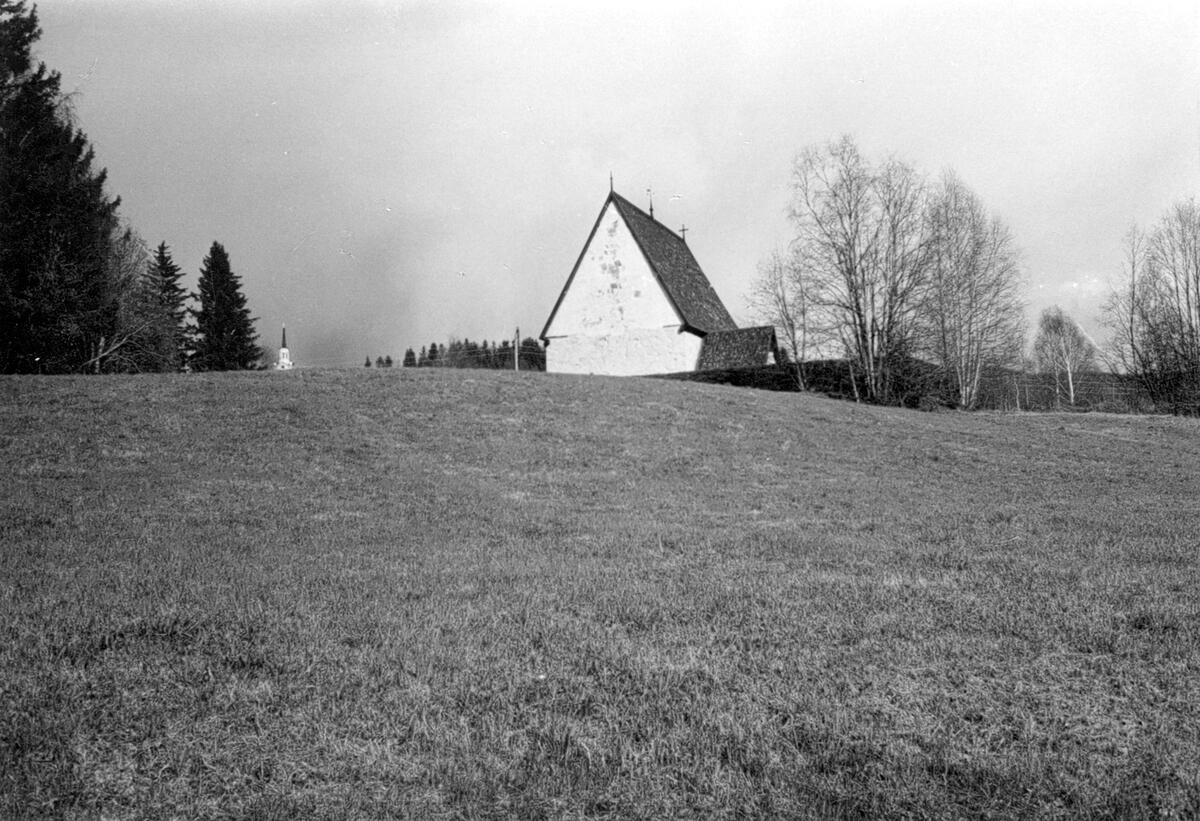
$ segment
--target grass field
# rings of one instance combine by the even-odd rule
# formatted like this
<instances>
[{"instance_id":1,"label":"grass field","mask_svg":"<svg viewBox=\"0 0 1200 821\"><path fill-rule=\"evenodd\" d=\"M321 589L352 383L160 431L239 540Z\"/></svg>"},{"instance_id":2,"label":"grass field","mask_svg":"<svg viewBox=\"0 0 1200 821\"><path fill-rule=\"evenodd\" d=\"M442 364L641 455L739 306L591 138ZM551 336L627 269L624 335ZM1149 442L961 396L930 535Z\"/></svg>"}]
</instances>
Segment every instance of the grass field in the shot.
<instances>
[{"instance_id":1,"label":"grass field","mask_svg":"<svg viewBox=\"0 0 1200 821\"><path fill-rule=\"evenodd\" d=\"M1200 421L1101 415L929 414L700 384L469 371L363 370L185 376L0 379L0 817L399 818L976 817L1184 818L1200 811Z\"/></svg>"}]
</instances>

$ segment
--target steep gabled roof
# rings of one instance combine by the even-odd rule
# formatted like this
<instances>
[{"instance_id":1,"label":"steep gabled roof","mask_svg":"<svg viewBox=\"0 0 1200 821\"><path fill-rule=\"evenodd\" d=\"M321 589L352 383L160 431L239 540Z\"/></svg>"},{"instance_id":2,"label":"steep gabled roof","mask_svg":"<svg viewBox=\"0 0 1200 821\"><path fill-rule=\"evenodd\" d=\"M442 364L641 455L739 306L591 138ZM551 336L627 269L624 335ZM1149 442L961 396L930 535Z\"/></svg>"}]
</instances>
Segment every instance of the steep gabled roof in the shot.
<instances>
[{"instance_id":1,"label":"steep gabled roof","mask_svg":"<svg viewBox=\"0 0 1200 821\"><path fill-rule=\"evenodd\" d=\"M768 353L778 353L774 326L760 326L750 328L710 332L704 337L696 371L719 370L762 366L768 363Z\"/></svg>"},{"instance_id":2,"label":"steep gabled roof","mask_svg":"<svg viewBox=\"0 0 1200 821\"><path fill-rule=\"evenodd\" d=\"M544 339L586 253L606 208L611 201L629 229L658 282L686 328L702 334L720 330L735 330L736 325L682 238L618 194L610 192L584 247L542 331L540 338Z\"/></svg>"},{"instance_id":3,"label":"steep gabled roof","mask_svg":"<svg viewBox=\"0 0 1200 821\"><path fill-rule=\"evenodd\" d=\"M610 196L687 327L705 333L720 330L737 329L735 323L703 272L683 239L624 198L614 192Z\"/></svg>"}]
</instances>

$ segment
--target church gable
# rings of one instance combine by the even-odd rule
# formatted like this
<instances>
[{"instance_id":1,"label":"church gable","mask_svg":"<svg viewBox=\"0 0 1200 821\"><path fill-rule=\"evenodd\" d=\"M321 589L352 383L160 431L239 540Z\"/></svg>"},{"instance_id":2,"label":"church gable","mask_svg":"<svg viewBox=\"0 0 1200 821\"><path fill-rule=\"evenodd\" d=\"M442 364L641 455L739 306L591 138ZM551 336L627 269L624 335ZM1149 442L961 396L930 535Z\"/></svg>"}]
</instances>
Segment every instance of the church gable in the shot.
<instances>
[{"instance_id":1,"label":"church gable","mask_svg":"<svg viewBox=\"0 0 1200 821\"><path fill-rule=\"evenodd\" d=\"M546 370L554 372L641 375L695 370L705 334L737 330L734 322L700 268L683 238L611 190L609 195L540 336L546 341Z\"/></svg>"},{"instance_id":2,"label":"church gable","mask_svg":"<svg viewBox=\"0 0 1200 821\"><path fill-rule=\"evenodd\" d=\"M626 332L635 329L660 329L667 326L681 326L683 322L638 244L622 214L610 197L542 334L546 339L579 334L595 336Z\"/></svg>"}]
</instances>

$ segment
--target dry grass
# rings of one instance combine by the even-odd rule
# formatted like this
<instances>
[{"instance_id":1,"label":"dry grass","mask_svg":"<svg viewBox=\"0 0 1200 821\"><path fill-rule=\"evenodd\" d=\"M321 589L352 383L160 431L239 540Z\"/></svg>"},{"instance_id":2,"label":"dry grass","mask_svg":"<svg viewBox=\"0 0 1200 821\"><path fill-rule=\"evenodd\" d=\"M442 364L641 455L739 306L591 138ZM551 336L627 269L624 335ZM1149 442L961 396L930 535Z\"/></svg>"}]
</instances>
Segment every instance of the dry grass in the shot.
<instances>
[{"instance_id":1,"label":"dry grass","mask_svg":"<svg viewBox=\"0 0 1200 821\"><path fill-rule=\"evenodd\" d=\"M109 818L498 817L1188 817L1200 813L1200 475L1200 424L1192 420L1085 415L925 414L696 384L497 372L357 371L127 378L0 378L0 815Z\"/></svg>"}]
</instances>

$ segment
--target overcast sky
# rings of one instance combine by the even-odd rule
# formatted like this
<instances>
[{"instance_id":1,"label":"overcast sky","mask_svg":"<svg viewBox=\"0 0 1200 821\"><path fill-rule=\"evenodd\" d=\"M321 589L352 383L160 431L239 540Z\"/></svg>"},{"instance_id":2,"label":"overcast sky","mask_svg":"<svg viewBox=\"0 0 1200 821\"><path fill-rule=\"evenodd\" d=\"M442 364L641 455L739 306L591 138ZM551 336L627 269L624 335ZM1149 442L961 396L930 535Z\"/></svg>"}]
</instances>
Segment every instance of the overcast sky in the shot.
<instances>
[{"instance_id":1,"label":"overcast sky","mask_svg":"<svg viewBox=\"0 0 1200 821\"><path fill-rule=\"evenodd\" d=\"M759 260L789 240L786 210L791 162L800 148L851 133L868 156L898 155L932 177L950 167L1012 228L1023 254L1031 313L1058 303L1091 329L1108 281L1120 268L1120 239L1132 223L1152 224L1173 202L1200 194L1200 3L899 2L534 4L530 3L41 0L39 56L75 91L74 108L128 220L151 246L165 240L193 282L213 240L226 246L267 346L275 347L283 322L298 365L345 365L452 337L478 339L539 334L608 192L610 171L618 191L644 208L651 188L656 216L674 230L687 224L689 245L735 318L750 322L745 300Z\"/></svg>"}]
</instances>

